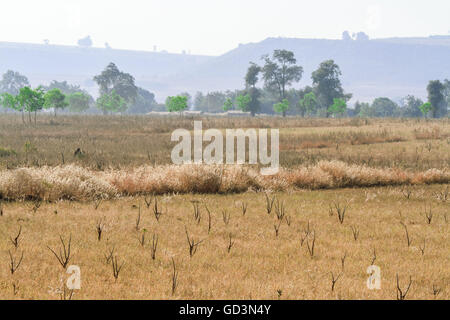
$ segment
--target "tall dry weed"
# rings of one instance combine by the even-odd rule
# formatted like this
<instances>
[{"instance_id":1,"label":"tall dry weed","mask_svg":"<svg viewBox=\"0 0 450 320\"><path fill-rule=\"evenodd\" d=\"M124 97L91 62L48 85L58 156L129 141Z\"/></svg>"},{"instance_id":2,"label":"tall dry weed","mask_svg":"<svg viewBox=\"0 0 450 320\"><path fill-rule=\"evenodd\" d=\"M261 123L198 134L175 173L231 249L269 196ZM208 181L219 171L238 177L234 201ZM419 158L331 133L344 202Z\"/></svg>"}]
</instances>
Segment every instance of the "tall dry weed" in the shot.
<instances>
[{"instance_id":1,"label":"tall dry weed","mask_svg":"<svg viewBox=\"0 0 450 320\"><path fill-rule=\"evenodd\" d=\"M78 200L106 199L122 196L146 194L189 193L240 193L251 189L261 191L281 191L293 188L313 189L380 186L443 183L450 183L450 170L430 169L423 172L415 172L392 168L373 168L363 165L350 165L340 161L320 161L317 165L292 169L281 169L276 176L262 176L255 167L232 165L221 166L217 165L145 166L129 169L112 169L105 171L96 171L73 165L33 168L23 168L0 171L0 199L21 200L38 199L48 201L53 201L61 199Z\"/></svg>"}]
</instances>

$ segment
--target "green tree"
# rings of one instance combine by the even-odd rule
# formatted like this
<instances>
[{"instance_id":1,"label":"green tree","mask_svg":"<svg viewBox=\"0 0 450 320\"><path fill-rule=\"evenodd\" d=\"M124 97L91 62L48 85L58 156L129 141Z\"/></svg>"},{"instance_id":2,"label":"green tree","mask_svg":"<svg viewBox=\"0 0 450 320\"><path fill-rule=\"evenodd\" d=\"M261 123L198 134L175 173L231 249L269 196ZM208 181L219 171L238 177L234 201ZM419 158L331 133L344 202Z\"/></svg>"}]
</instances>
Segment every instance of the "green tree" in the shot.
<instances>
[{"instance_id":1,"label":"green tree","mask_svg":"<svg viewBox=\"0 0 450 320\"><path fill-rule=\"evenodd\" d=\"M314 92L310 92L306 94L305 94L303 98L298 102L298 107L300 110L301 115L303 116L307 114L311 115L315 112L318 106L316 95L315 96Z\"/></svg>"},{"instance_id":2,"label":"green tree","mask_svg":"<svg viewBox=\"0 0 450 320\"><path fill-rule=\"evenodd\" d=\"M187 92L183 92L178 95L185 96L187 99L187 106L189 110L191 108L193 103L192 100L192 96Z\"/></svg>"},{"instance_id":3,"label":"green tree","mask_svg":"<svg viewBox=\"0 0 450 320\"><path fill-rule=\"evenodd\" d=\"M446 109L446 105L443 92L444 90L444 85L438 80L432 80L434 81L430 81L427 87L428 96L428 100L431 104L432 108L431 109L432 116L433 118L437 118L445 114L447 110Z\"/></svg>"},{"instance_id":4,"label":"green tree","mask_svg":"<svg viewBox=\"0 0 450 320\"><path fill-rule=\"evenodd\" d=\"M68 103L68 107L71 112L83 112L89 109L91 100L91 98L88 94L81 92L75 92L68 95L67 95L66 99Z\"/></svg>"},{"instance_id":5,"label":"green tree","mask_svg":"<svg viewBox=\"0 0 450 320\"><path fill-rule=\"evenodd\" d=\"M273 105L273 110L278 113L282 113L284 118L286 112L289 108L289 102L287 99L283 99L282 101Z\"/></svg>"},{"instance_id":6,"label":"green tree","mask_svg":"<svg viewBox=\"0 0 450 320\"><path fill-rule=\"evenodd\" d=\"M226 98L225 102L223 106L223 109L225 112L230 110L233 109L233 102L231 98Z\"/></svg>"},{"instance_id":7,"label":"green tree","mask_svg":"<svg viewBox=\"0 0 450 320\"><path fill-rule=\"evenodd\" d=\"M127 104L125 100L118 94L117 94L114 89L111 93L106 93L100 96L97 100L97 107L98 109L103 111L104 114L107 114L109 112L117 113L118 112L122 112L126 111L127 107Z\"/></svg>"},{"instance_id":8,"label":"green tree","mask_svg":"<svg viewBox=\"0 0 450 320\"><path fill-rule=\"evenodd\" d=\"M248 112L249 108L249 105L252 99L250 95L248 94L242 95L244 94L241 94L236 97L236 102L238 109L239 109L244 112Z\"/></svg>"},{"instance_id":9,"label":"green tree","mask_svg":"<svg viewBox=\"0 0 450 320\"><path fill-rule=\"evenodd\" d=\"M347 108L346 102L344 99L340 98L335 98L333 104L328 108L328 112L334 115L335 116L343 115L345 112Z\"/></svg>"},{"instance_id":10,"label":"green tree","mask_svg":"<svg viewBox=\"0 0 450 320\"><path fill-rule=\"evenodd\" d=\"M34 121L36 125L36 117L37 111L42 110L45 102L44 95L44 91L41 86L34 90L29 87L24 87L19 90L19 94L16 97L17 101L19 104L22 111L28 112L29 118L29 123L31 123L31 113L34 112Z\"/></svg>"},{"instance_id":11,"label":"green tree","mask_svg":"<svg viewBox=\"0 0 450 320\"><path fill-rule=\"evenodd\" d=\"M19 102L18 101L17 97L9 93L5 92L0 95L0 106L1 104L4 108L13 110L17 111L21 111L21 107ZM22 121L25 122L24 120L23 111L22 114Z\"/></svg>"},{"instance_id":12,"label":"green tree","mask_svg":"<svg viewBox=\"0 0 450 320\"><path fill-rule=\"evenodd\" d=\"M188 108L187 102L188 100L186 96L179 95L177 96L171 96L167 97L166 102L166 107L169 112L181 112Z\"/></svg>"},{"instance_id":13,"label":"green tree","mask_svg":"<svg viewBox=\"0 0 450 320\"><path fill-rule=\"evenodd\" d=\"M110 63L101 74L94 77L94 81L99 85L99 90L100 96L106 95L110 95L113 91L122 98L126 102L125 107L126 109L127 104L133 104L138 94L138 89L135 84L135 80L133 76L127 73L121 72L114 63Z\"/></svg>"},{"instance_id":14,"label":"green tree","mask_svg":"<svg viewBox=\"0 0 450 320\"><path fill-rule=\"evenodd\" d=\"M429 102L425 102L427 103L422 104L419 108L423 116L426 118L427 114L433 109L432 106L433 105Z\"/></svg>"},{"instance_id":15,"label":"green tree","mask_svg":"<svg viewBox=\"0 0 450 320\"><path fill-rule=\"evenodd\" d=\"M69 105L66 101L66 96L59 89L55 88L50 90L45 93L44 98L45 102L44 103L44 108L49 109L53 108L54 110L54 115L56 116L57 109L63 109Z\"/></svg>"},{"instance_id":16,"label":"green tree","mask_svg":"<svg viewBox=\"0 0 450 320\"><path fill-rule=\"evenodd\" d=\"M334 103L334 99L338 98L343 99L346 101L350 100L352 95L350 94L345 94L341 84L340 78L339 78L342 74L338 65L332 60L328 60L321 63L318 69L312 73L313 87L320 106L325 112L327 118L330 114L327 109Z\"/></svg>"},{"instance_id":17,"label":"green tree","mask_svg":"<svg viewBox=\"0 0 450 320\"><path fill-rule=\"evenodd\" d=\"M265 63L262 69L263 77L266 89L277 93L280 102L287 97L286 94L286 88L292 84L292 83L300 81L303 73L303 67L296 65L296 60L293 52L285 50L275 50L271 59L268 55L264 56ZM286 111L284 111L282 116L286 116Z\"/></svg>"}]
</instances>

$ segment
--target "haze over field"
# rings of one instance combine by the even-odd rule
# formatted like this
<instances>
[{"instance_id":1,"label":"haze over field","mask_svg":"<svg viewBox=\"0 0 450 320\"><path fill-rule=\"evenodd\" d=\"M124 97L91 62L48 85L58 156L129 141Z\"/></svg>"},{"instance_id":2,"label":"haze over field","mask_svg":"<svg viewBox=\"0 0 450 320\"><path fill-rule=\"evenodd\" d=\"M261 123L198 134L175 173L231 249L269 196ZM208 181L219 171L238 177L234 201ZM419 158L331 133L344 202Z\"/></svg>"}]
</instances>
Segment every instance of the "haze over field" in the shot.
<instances>
[{"instance_id":1,"label":"haze over field","mask_svg":"<svg viewBox=\"0 0 450 320\"><path fill-rule=\"evenodd\" d=\"M325 299L348 300L448 300L450 296L450 224L450 36L450 0L275 0L63 0L3 0L0 36L0 300L175 299L177 307L162 310L168 318L265 315L253 310L260 302L269 318L281 318L273 303L266 300ZM216 299L224 310L197 302Z\"/></svg>"},{"instance_id":2,"label":"haze over field","mask_svg":"<svg viewBox=\"0 0 450 320\"><path fill-rule=\"evenodd\" d=\"M187 91L193 95L196 91L231 90L241 87L249 61L260 62L261 55L271 53L275 49L290 49L304 69L303 77L297 87L311 84L310 74L324 60L333 58L342 70L342 81L347 91L353 93L353 101L360 100L367 101L379 96L387 96L395 100L411 93L424 99L428 80L448 78L450 45L448 14L450 6L446 0L434 0L426 3L417 1L365 1L345 0L337 2L323 0L310 3L281 0L275 5L269 1L190 1L128 1L126 5L119 1L65 1L43 0L39 2L21 0L4 2L3 10L10 13L0 20L0 73L9 69L16 70L27 76L33 85L47 84L54 80L67 81L80 85L96 97L98 91L91 79L112 61L121 69L133 75L138 85L156 94L156 99L161 102L169 95ZM89 35L93 41L76 46L77 41ZM357 39L341 40L344 29ZM14 12L20 12L21 19L16 19ZM368 42L365 38L365 33L371 38Z\"/></svg>"},{"instance_id":3,"label":"haze over field","mask_svg":"<svg viewBox=\"0 0 450 320\"><path fill-rule=\"evenodd\" d=\"M33 85L46 84L56 80L79 84L96 97L97 88L92 78L97 74L111 61L115 62L121 69L134 75L138 85L155 93L157 101L164 101L165 96L187 91L193 94L197 91L232 90L241 86L250 60L261 64L261 56L279 48L293 51L299 63L304 69L304 74L298 86L311 85L311 72L317 68L321 61L333 58L341 68L343 84L347 91L353 93L355 100L369 100L379 96L387 96L397 100L411 93L423 98L426 94L426 85L430 79L442 79L449 76L450 64L450 36L421 38L398 38L367 40L336 40L281 38L269 38L261 42L244 44L220 56L212 56L139 51L86 47L14 43L0 42L0 74L9 69L16 70L28 77Z\"/></svg>"}]
</instances>

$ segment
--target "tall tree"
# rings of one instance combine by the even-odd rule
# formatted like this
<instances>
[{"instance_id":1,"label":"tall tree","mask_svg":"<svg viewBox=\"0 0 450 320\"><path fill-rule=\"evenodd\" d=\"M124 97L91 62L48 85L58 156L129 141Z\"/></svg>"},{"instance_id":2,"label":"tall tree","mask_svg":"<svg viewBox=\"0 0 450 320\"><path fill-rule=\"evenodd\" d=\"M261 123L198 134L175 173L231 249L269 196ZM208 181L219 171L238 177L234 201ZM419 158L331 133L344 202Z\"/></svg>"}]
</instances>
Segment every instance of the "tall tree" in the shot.
<instances>
[{"instance_id":1,"label":"tall tree","mask_svg":"<svg viewBox=\"0 0 450 320\"><path fill-rule=\"evenodd\" d=\"M71 112L83 112L89 109L89 108L91 101L91 96L83 92L75 92L68 95L67 98L68 103L69 107L68 107Z\"/></svg>"},{"instance_id":2,"label":"tall tree","mask_svg":"<svg viewBox=\"0 0 450 320\"><path fill-rule=\"evenodd\" d=\"M300 81L303 72L303 68L295 63L297 63L293 52L285 50L275 50L271 59L268 55L263 57L265 62L262 70L265 87L270 90L277 93L279 102L282 102L286 97L286 90L288 86L292 85L292 83ZM283 116L285 116L287 110L283 110Z\"/></svg>"},{"instance_id":3,"label":"tall tree","mask_svg":"<svg viewBox=\"0 0 450 320\"><path fill-rule=\"evenodd\" d=\"M2 79L0 82L0 91L1 93L5 93L5 92L15 96L19 94L20 89L26 86L29 86L29 82L26 76L21 75L19 72L11 71L13 70L8 70L7 72L3 74Z\"/></svg>"},{"instance_id":4,"label":"tall tree","mask_svg":"<svg viewBox=\"0 0 450 320\"><path fill-rule=\"evenodd\" d=\"M259 74L261 71L261 67L256 64L252 62L250 62L250 65L248 69L245 77L245 81L246 87L251 87L255 88L257 83L259 80Z\"/></svg>"},{"instance_id":5,"label":"tall tree","mask_svg":"<svg viewBox=\"0 0 450 320\"><path fill-rule=\"evenodd\" d=\"M444 85L444 89L443 92L446 103L447 111L448 112L449 107L450 109L450 80L446 79L445 78L443 85Z\"/></svg>"},{"instance_id":6,"label":"tall tree","mask_svg":"<svg viewBox=\"0 0 450 320\"><path fill-rule=\"evenodd\" d=\"M238 109L239 109L244 112L248 112L249 108L249 104L250 104L252 99L250 95L248 94L241 94L236 97L236 102Z\"/></svg>"},{"instance_id":7,"label":"tall tree","mask_svg":"<svg viewBox=\"0 0 450 320\"><path fill-rule=\"evenodd\" d=\"M422 113L420 108L424 103L421 99L417 98L412 95L407 95L402 101L402 109L401 107L402 112L402 116L407 117L421 117Z\"/></svg>"},{"instance_id":8,"label":"tall tree","mask_svg":"<svg viewBox=\"0 0 450 320\"><path fill-rule=\"evenodd\" d=\"M332 60L328 60L321 63L318 69L312 73L312 76L314 91L318 100L320 107L324 110L327 117L331 114L327 109L334 103L334 99L339 98L343 99L346 101L350 100L352 95L350 94L345 94L341 84L340 77L342 73L338 65Z\"/></svg>"},{"instance_id":9,"label":"tall tree","mask_svg":"<svg viewBox=\"0 0 450 320\"><path fill-rule=\"evenodd\" d=\"M430 81L427 87L428 95L428 100L431 104L431 111L433 118L437 118L445 114L447 110L443 110L446 109L446 105L443 92L444 90L444 85L438 80L432 80L434 81Z\"/></svg>"},{"instance_id":10,"label":"tall tree","mask_svg":"<svg viewBox=\"0 0 450 320\"><path fill-rule=\"evenodd\" d=\"M376 98L373 102L371 106L371 116L378 117L390 117L394 116L395 112L398 107L398 105L394 102L388 98L384 97L379 97L381 98Z\"/></svg>"},{"instance_id":11,"label":"tall tree","mask_svg":"<svg viewBox=\"0 0 450 320\"><path fill-rule=\"evenodd\" d=\"M279 102L273 105L273 110L278 113L282 113L284 118L286 113L286 112L289 108L289 103L288 99L284 98L281 102Z\"/></svg>"},{"instance_id":12,"label":"tall tree","mask_svg":"<svg viewBox=\"0 0 450 320\"><path fill-rule=\"evenodd\" d=\"M43 108L45 102L44 95L44 91L41 86L34 90L27 86L20 89L19 93L16 97L22 111L28 112L29 117L29 121L31 124L31 113L34 112L34 121L36 125L36 116L37 112Z\"/></svg>"},{"instance_id":13,"label":"tall tree","mask_svg":"<svg viewBox=\"0 0 450 320\"><path fill-rule=\"evenodd\" d=\"M135 80L133 76L127 73L120 71L114 63L110 63L101 74L94 77L94 81L99 85L99 90L100 96L105 95L105 94L110 95L113 91L123 99L125 100L126 104L130 104L134 103L138 93L138 89L135 84Z\"/></svg>"},{"instance_id":14,"label":"tall tree","mask_svg":"<svg viewBox=\"0 0 450 320\"><path fill-rule=\"evenodd\" d=\"M49 109L53 108L55 117L56 117L57 108L58 109L63 109L65 108L69 105L66 101L66 96L59 89L55 88L46 92L44 96L44 108Z\"/></svg>"},{"instance_id":15,"label":"tall tree","mask_svg":"<svg viewBox=\"0 0 450 320\"><path fill-rule=\"evenodd\" d=\"M303 98L298 102L298 106L300 110L301 115L304 116L307 114L311 115L312 114L316 111L318 105L316 96L315 96L314 92L310 92L305 94Z\"/></svg>"},{"instance_id":16,"label":"tall tree","mask_svg":"<svg viewBox=\"0 0 450 320\"><path fill-rule=\"evenodd\" d=\"M340 98L335 98L333 104L328 108L328 112L329 112L335 116L342 116L345 112L347 108L346 102L344 99Z\"/></svg>"},{"instance_id":17,"label":"tall tree","mask_svg":"<svg viewBox=\"0 0 450 320\"><path fill-rule=\"evenodd\" d=\"M128 108L127 112L133 114L142 114L150 112L157 104L154 93L151 92L145 89L138 87L138 93L137 98L136 98L134 103Z\"/></svg>"},{"instance_id":18,"label":"tall tree","mask_svg":"<svg viewBox=\"0 0 450 320\"><path fill-rule=\"evenodd\" d=\"M256 88L256 85L259 80L259 74L261 71L261 67L256 64L251 62L246 74L245 79L245 88L246 86L245 92L249 95L251 99L247 106L245 111L249 111L253 117L260 109L260 103L259 98L261 94L258 88Z\"/></svg>"},{"instance_id":19,"label":"tall tree","mask_svg":"<svg viewBox=\"0 0 450 320\"><path fill-rule=\"evenodd\" d=\"M117 113L118 112L122 112L126 111L127 107L126 101L119 95L117 94L115 90L114 90L110 93L106 93L101 95L97 100L97 107L98 109L103 111L104 114L107 114L109 112Z\"/></svg>"}]
</instances>

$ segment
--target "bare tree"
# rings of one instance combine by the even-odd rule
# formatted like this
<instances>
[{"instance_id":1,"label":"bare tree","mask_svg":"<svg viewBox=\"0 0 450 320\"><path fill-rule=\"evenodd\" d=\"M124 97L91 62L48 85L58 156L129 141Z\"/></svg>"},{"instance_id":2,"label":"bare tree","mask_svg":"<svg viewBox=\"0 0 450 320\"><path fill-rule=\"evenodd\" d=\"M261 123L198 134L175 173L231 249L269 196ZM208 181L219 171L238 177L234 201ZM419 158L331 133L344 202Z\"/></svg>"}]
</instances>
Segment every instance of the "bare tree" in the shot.
<instances>
[{"instance_id":1,"label":"bare tree","mask_svg":"<svg viewBox=\"0 0 450 320\"><path fill-rule=\"evenodd\" d=\"M111 260L112 263L113 275L115 279L115 281L117 281L119 274L125 262L124 260L120 266L119 265L117 260L117 256L113 256Z\"/></svg>"},{"instance_id":2,"label":"bare tree","mask_svg":"<svg viewBox=\"0 0 450 320\"><path fill-rule=\"evenodd\" d=\"M426 219L427 224L431 224L433 218L433 214L432 209L430 204L430 206L428 212L426 206L425 205L424 215Z\"/></svg>"},{"instance_id":3,"label":"bare tree","mask_svg":"<svg viewBox=\"0 0 450 320\"><path fill-rule=\"evenodd\" d=\"M333 272L330 272L331 276L331 281L332 281L331 286L331 290L333 293L335 286L336 283L342 275L342 273L339 274L335 277Z\"/></svg>"},{"instance_id":4,"label":"bare tree","mask_svg":"<svg viewBox=\"0 0 450 320\"><path fill-rule=\"evenodd\" d=\"M205 204L205 208L208 214L208 234L210 233L211 229L211 213L208 207Z\"/></svg>"},{"instance_id":5,"label":"bare tree","mask_svg":"<svg viewBox=\"0 0 450 320\"><path fill-rule=\"evenodd\" d=\"M235 242L235 241L232 240L232 235L230 232L229 237L229 242L227 247L227 251L229 254L231 250Z\"/></svg>"},{"instance_id":6,"label":"bare tree","mask_svg":"<svg viewBox=\"0 0 450 320\"><path fill-rule=\"evenodd\" d=\"M13 244L16 249L19 247L20 242L20 238L22 230L22 225L21 227L20 225L19 230L17 234L14 238L12 237L10 237L10 240L12 244Z\"/></svg>"},{"instance_id":7,"label":"bare tree","mask_svg":"<svg viewBox=\"0 0 450 320\"><path fill-rule=\"evenodd\" d=\"M138 214L136 219L135 226L136 231L139 231L140 229L141 213L141 206L139 203L138 210Z\"/></svg>"},{"instance_id":8,"label":"bare tree","mask_svg":"<svg viewBox=\"0 0 450 320\"><path fill-rule=\"evenodd\" d=\"M147 210L150 206L152 202L153 198L151 195L148 199L147 195L145 198L144 196L144 200L146 204L147 208Z\"/></svg>"},{"instance_id":9,"label":"bare tree","mask_svg":"<svg viewBox=\"0 0 450 320\"><path fill-rule=\"evenodd\" d=\"M173 268L172 275L171 280L172 278L172 295L174 295L176 291L178 284L178 271L177 271L175 262L173 258L172 259L172 264Z\"/></svg>"},{"instance_id":10,"label":"bare tree","mask_svg":"<svg viewBox=\"0 0 450 320\"><path fill-rule=\"evenodd\" d=\"M412 240L410 238L409 234L408 229L405 223L401 222L401 224L404 228L405 230L405 234L407 242L407 245L409 248L412 242Z\"/></svg>"},{"instance_id":11,"label":"bare tree","mask_svg":"<svg viewBox=\"0 0 450 320\"><path fill-rule=\"evenodd\" d=\"M377 258L376 251L375 247L374 249L373 247L372 256L371 265L375 265L374 264Z\"/></svg>"},{"instance_id":12,"label":"bare tree","mask_svg":"<svg viewBox=\"0 0 450 320\"><path fill-rule=\"evenodd\" d=\"M351 226L351 228L354 240L357 241L359 236L359 228L356 226Z\"/></svg>"},{"instance_id":13,"label":"bare tree","mask_svg":"<svg viewBox=\"0 0 450 320\"><path fill-rule=\"evenodd\" d=\"M330 204L330 215L333 214L334 211L333 211L335 208L338 219L338 220L342 225L343 223L345 218L345 214L348 208L349 203L342 205L340 203L336 202L334 202L334 209Z\"/></svg>"},{"instance_id":14,"label":"bare tree","mask_svg":"<svg viewBox=\"0 0 450 320\"><path fill-rule=\"evenodd\" d=\"M275 199L275 196L271 198L270 199L267 193L265 193L266 205L266 209L268 214L271 214Z\"/></svg>"},{"instance_id":15,"label":"bare tree","mask_svg":"<svg viewBox=\"0 0 450 320\"><path fill-rule=\"evenodd\" d=\"M54 250L47 246L48 249L54 254L58 261L65 270L71 258L71 236L70 234L67 246L62 236L60 234L60 241L62 245L59 250L59 254L57 254Z\"/></svg>"},{"instance_id":16,"label":"bare tree","mask_svg":"<svg viewBox=\"0 0 450 320\"><path fill-rule=\"evenodd\" d=\"M21 257L20 258L18 262L16 258L15 258L11 252L11 251L8 250L9 255L10 259L10 270L11 274L14 274L20 266L23 259L24 252L22 251Z\"/></svg>"},{"instance_id":17,"label":"bare tree","mask_svg":"<svg viewBox=\"0 0 450 320\"><path fill-rule=\"evenodd\" d=\"M110 263L113 257L114 253L115 247L112 247L110 250L109 248L107 254L104 255L107 265L108 264Z\"/></svg>"},{"instance_id":18,"label":"bare tree","mask_svg":"<svg viewBox=\"0 0 450 320\"><path fill-rule=\"evenodd\" d=\"M248 203L244 202L241 203L242 215L245 216L247 211Z\"/></svg>"},{"instance_id":19,"label":"bare tree","mask_svg":"<svg viewBox=\"0 0 450 320\"><path fill-rule=\"evenodd\" d=\"M315 246L316 236L316 232L313 230L311 233L313 237L310 244L310 242L309 239L306 239L307 248L310 256L313 257L314 255Z\"/></svg>"},{"instance_id":20,"label":"bare tree","mask_svg":"<svg viewBox=\"0 0 450 320\"><path fill-rule=\"evenodd\" d=\"M409 282L407 287L405 291L404 291L400 288L399 279L398 273L396 276L397 292L397 300L404 300L406 297L410 289L412 282L412 277L410 276L409 278Z\"/></svg>"},{"instance_id":21,"label":"bare tree","mask_svg":"<svg viewBox=\"0 0 450 320\"><path fill-rule=\"evenodd\" d=\"M151 246L151 256L154 261L156 258L156 254L158 243L158 236L155 234L153 234Z\"/></svg>"},{"instance_id":22,"label":"bare tree","mask_svg":"<svg viewBox=\"0 0 450 320\"><path fill-rule=\"evenodd\" d=\"M163 214L161 208L158 207L158 200L156 196L154 199L154 203L153 212L155 217L158 222L159 222L159 220L162 214Z\"/></svg>"},{"instance_id":23,"label":"bare tree","mask_svg":"<svg viewBox=\"0 0 450 320\"><path fill-rule=\"evenodd\" d=\"M101 220L98 220L96 227L97 237L98 241L101 241L101 239L105 226L104 221L103 223L103 219L99 219Z\"/></svg>"},{"instance_id":24,"label":"bare tree","mask_svg":"<svg viewBox=\"0 0 450 320\"><path fill-rule=\"evenodd\" d=\"M188 232L187 229L188 228L185 228L185 232L186 232L187 239L189 246L189 253L191 258L196 252L199 244L200 244L205 240L195 241L194 237L190 237Z\"/></svg>"},{"instance_id":25,"label":"bare tree","mask_svg":"<svg viewBox=\"0 0 450 320\"><path fill-rule=\"evenodd\" d=\"M226 225L228 225L230 220L231 214L226 211L226 209L224 209L223 211L222 209L222 214L223 220Z\"/></svg>"},{"instance_id":26,"label":"bare tree","mask_svg":"<svg viewBox=\"0 0 450 320\"><path fill-rule=\"evenodd\" d=\"M286 213L284 203L285 202L281 202L277 199L275 203L275 212L278 220L280 221L284 218Z\"/></svg>"},{"instance_id":27,"label":"bare tree","mask_svg":"<svg viewBox=\"0 0 450 320\"><path fill-rule=\"evenodd\" d=\"M193 211L194 216L194 220L199 224L201 220L201 213L199 207L199 202L197 201L191 201L191 204L192 202L194 213Z\"/></svg>"}]
</instances>

